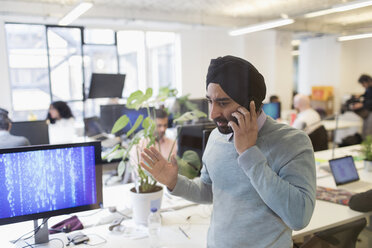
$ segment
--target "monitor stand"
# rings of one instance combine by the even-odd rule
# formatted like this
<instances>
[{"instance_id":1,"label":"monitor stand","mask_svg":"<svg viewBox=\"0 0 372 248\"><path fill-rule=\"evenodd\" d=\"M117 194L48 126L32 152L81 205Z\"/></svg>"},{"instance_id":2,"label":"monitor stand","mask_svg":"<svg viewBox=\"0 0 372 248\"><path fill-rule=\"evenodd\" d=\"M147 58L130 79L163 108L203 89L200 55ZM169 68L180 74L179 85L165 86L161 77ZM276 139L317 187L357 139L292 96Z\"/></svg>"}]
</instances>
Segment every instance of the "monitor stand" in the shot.
<instances>
[{"instance_id":1,"label":"monitor stand","mask_svg":"<svg viewBox=\"0 0 372 248\"><path fill-rule=\"evenodd\" d=\"M16 244L16 248L29 247L31 243L31 246L35 245L39 248L60 248L62 244L61 243L61 242L66 243L66 238L65 234L54 234L52 239L50 241L49 237L49 233L47 219L42 219L41 223L40 224L38 220L34 220L34 237L26 240L19 240ZM60 241L56 240L54 243L54 239L60 239L58 240Z\"/></svg>"},{"instance_id":2,"label":"monitor stand","mask_svg":"<svg viewBox=\"0 0 372 248\"><path fill-rule=\"evenodd\" d=\"M48 243L49 241L49 235L47 219L43 219L40 225L40 228L39 225L38 220L34 220L34 234L35 244L39 244Z\"/></svg>"}]
</instances>

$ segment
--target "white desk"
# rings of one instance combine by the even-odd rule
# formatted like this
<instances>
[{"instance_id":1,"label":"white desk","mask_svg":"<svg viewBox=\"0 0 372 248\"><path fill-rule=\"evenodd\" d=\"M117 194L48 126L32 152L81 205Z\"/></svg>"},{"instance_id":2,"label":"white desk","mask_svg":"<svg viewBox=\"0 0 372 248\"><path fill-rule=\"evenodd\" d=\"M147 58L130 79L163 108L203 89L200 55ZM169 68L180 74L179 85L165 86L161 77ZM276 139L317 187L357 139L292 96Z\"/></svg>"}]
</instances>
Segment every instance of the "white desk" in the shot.
<instances>
[{"instance_id":1,"label":"white desk","mask_svg":"<svg viewBox=\"0 0 372 248\"><path fill-rule=\"evenodd\" d=\"M184 248L188 247L199 248L206 247L207 232L209 225L211 210L211 206L207 205L200 205L171 212L162 213L163 219L163 225L160 237L162 247L177 247ZM351 210L348 206L317 200L313 216L308 226L302 230L293 232L293 240L299 240L315 232L346 223L370 215L370 213L365 214ZM108 247L112 248L121 247L125 247L140 248L149 246L149 238L134 239L126 238L123 233L115 232L110 232L107 225L94 226L103 215L108 214L107 210L103 210L102 213L98 213L89 217L83 217L86 213L77 213L83 224L90 227L82 231L94 241L100 243L100 239L91 234L98 234L106 239L107 243L95 247ZM118 210L130 207L130 200L128 194L128 185L119 185L117 186L104 187L104 201L105 207L112 206L117 206ZM33 229L32 222L25 222L4 226L0 226L0 247L9 248L16 247L8 242ZM336 157L348 155L358 149L358 146L350 146L352 147L338 148L335 151ZM171 201L168 196L164 196L163 201L163 207L173 205L184 204L186 200L181 200L173 196ZM319 186L335 187L332 176L327 177L319 178L317 181ZM318 152L314 155L318 158L325 159L330 158L332 154L331 150ZM363 180L372 180L372 174L360 169L359 174ZM45 247L61 247L61 243L54 241ZM66 218L66 216L61 216L50 221L50 226L62 219ZM181 226L191 239L186 238L178 228ZM130 220L123 223L129 228L133 228ZM56 236L65 239L65 234ZM79 245L79 247L91 247L86 245ZM49 238L57 237L53 235Z\"/></svg>"},{"instance_id":2,"label":"white desk","mask_svg":"<svg viewBox=\"0 0 372 248\"><path fill-rule=\"evenodd\" d=\"M354 127L361 128L362 126L362 122L349 121L345 120L338 120L337 127L337 129L345 129ZM320 123L322 123L327 131L332 131L336 129L336 121L334 120L324 120Z\"/></svg>"}]
</instances>

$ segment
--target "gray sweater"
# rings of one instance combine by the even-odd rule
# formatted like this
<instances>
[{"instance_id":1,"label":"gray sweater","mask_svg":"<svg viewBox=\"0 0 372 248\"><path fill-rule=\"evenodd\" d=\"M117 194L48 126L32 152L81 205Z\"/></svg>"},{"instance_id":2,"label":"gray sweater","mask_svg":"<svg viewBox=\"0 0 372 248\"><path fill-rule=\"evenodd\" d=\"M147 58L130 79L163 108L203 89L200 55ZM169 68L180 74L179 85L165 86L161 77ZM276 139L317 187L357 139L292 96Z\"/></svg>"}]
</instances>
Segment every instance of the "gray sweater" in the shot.
<instances>
[{"instance_id":1,"label":"gray sweater","mask_svg":"<svg viewBox=\"0 0 372 248\"><path fill-rule=\"evenodd\" d=\"M310 140L306 134L287 125L277 123L269 117L259 132L256 145L248 149L239 156L234 146L233 140L222 134L216 128L211 134L203 158L203 167L200 178L190 180L180 175L172 194L200 203L213 203L213 211L207 239L208 247L232 248L253 247L292 247L292 229L297 230L304 228L309 222L313 212L315 204L316 180L313 150Z\"/></svg>"}]
</instances>

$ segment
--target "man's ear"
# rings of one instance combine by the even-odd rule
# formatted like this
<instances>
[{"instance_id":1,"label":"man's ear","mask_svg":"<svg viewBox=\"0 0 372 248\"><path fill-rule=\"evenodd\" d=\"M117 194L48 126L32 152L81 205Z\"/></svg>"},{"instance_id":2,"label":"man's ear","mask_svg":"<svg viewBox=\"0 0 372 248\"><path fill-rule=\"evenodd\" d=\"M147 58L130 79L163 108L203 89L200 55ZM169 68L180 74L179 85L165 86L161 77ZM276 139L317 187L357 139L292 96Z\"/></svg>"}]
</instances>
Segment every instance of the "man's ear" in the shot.
<instances>
[{"instance_id":1,"label":"man's ear","mask_svg":"<svg viewBox=\"0 0 372 248\"><path fill-rule=\"evenodd\" d=\"M9 126L7 131L10 132L12 125L11 121L10 123L9 121Z\"/></svg>"}]
</instances>

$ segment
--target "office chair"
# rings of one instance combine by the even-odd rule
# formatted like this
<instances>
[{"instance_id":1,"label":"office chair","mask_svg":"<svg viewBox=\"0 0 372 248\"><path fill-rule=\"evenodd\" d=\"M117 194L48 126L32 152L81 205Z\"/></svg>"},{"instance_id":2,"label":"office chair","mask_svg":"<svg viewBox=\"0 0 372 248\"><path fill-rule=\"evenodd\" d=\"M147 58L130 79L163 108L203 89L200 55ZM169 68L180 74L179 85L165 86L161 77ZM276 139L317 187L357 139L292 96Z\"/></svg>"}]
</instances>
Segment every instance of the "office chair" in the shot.
<instances>
[{"instance_id":1,"label":"office chair","mask_svg":"<svg viewBox=\"0 0 372 248\"><path fill-rule=\"evenodd\" d=\"M326 150L328 149L328 136L327 131L323 125L320 126L312 132L309 135L310 138L315 152L317 151Z\"/></svg>"},{"instance_id":2,"label":"office chair","mask_svg":"<svg viewBox=\"0 0 372 248\"><path fill-rule=\"evenodd\" d=\"M314 234L315 235L299 247L301 248L355 248L358 236L363 229L366 225L366 220L367 219L363 218L358 220L342 225L319 232Z\"/></svg>"}]
</instances>

